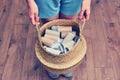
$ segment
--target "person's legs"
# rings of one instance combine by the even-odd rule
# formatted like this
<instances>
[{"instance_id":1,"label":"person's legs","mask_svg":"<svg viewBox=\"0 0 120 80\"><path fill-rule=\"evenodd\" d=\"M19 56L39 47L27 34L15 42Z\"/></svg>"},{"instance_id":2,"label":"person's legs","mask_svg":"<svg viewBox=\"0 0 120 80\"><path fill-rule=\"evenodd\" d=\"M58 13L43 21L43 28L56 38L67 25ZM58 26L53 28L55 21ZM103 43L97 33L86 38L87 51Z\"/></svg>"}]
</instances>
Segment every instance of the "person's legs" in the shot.
<instances>
[{"instance_id":1,"label":"person's legs","mask_svg":"<svg viewBox=\"0 0 120 80\"><path fill-rule=\"evenodd\" d=\"M38 7L38 11L39 11L38 15L40 18L43 24L45 23L59 18L59 13L60 9L59 11L60 7L59 9L60 5L60 1L62 0L35 0L36 3Z\"/></svg>"},{"instance_id":2,"label":"person's legs","mask_svg":"<svg viewBox=\"0 0 120 80\"><path fill-rule=\"evenodd\" d=\"M48 76L53 79L55 79L59 78L60 74L56 74L52 72L47 71Z\"/></svg>"},{"instance_id":3,"label":"person's legs","mask_svg":"<svg viewBox=\"0 0 120 80\"><path fill-rule=\"evenodd\" d=\"M36 3L38 7L38 16L41 18L52 18L56 16L58 13L59 15L59 10L60 12L59 8L60 4L60 0L35 0Z\"/></svg>"},{"instance_id":4,"label":"person's legs","mask_svg":"<svg viewBox=\"0 0 120 80\"><path fill-rule=\"evenodd\" d=\"M71 72L64 74L56 74L52 72L47 71L48 76L53 79L55 79L59 78L60 75L62 75L67 78L69 78L73 76L73 72Z\"/></svg>"},{"instance_id":5,"label":"person's legs","mask_svg":"<svg viewBox=\"0 0 120 80\"><path fill-rule=\"evenodd\" d=\"M63 74L64 77L69 78L73 76L73 72L70 72L66 74Z\"/></svg>"}]
</instances>

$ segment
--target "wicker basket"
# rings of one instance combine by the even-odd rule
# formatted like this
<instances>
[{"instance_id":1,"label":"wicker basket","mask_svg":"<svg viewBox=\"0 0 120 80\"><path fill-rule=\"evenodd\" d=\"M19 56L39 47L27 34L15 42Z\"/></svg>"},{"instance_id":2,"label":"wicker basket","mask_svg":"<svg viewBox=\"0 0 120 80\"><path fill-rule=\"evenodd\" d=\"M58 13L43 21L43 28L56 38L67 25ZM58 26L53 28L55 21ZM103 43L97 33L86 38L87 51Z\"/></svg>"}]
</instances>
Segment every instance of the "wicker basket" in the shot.
<instances>
[{"instance_id":1,"label":"wicker basket","mask_svg":"<svg viewBox=\"0 0 120 80\"><path fill-rule=\"evenodd\" d=\"M65 25L64 26L70 25L68 26L72 25L70 26L74 25L78 27L79 27L79 24L73 21L69 20L54 20L52 21L51 21L43 25L41 28L37 27L39 40L38 41L35 46L36 55L40 61L48 71L49 71L60 74L67 73L76 69L76 68L81 62L84 57L87 48L86 41L83 35L79 34L80 37L75 45L68 53L64 54L56 55L45 51L43 47L42 48L41 39L41 35L45 29L51 28L49 27L56 25L61 26Z\"/></svg>"}]
</instances>

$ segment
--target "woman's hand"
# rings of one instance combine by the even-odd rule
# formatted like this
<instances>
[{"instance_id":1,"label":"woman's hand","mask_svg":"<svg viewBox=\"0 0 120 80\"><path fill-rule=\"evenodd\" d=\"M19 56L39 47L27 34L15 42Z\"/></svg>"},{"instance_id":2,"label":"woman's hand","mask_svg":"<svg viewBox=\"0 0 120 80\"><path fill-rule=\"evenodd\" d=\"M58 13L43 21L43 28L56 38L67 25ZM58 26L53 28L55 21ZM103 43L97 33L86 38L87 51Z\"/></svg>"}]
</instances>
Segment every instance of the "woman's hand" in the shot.
<instances>
[{"instance_id":1,"label":"woman's hand","mask_svg":"<svg viewBox=\"0 0 120 80\"><path fill-rule=\"evenodd\" d=\"M82 5L81 11L80 11L79 15L78 15L81 21L85 21L89 20L90 12L90 8L91 0L83 0Z\"/></svg>"},{"instance_id":2,"label":"woman's hand","mask_svg":"<svg viewBox=\"0 0 120 80\"><path fill-rule=\"evenodd\" d=\"M38 8L35 2L33 0L32 2L28 2L29 11L29 15L32 22L33 25L34 23L34 26L36 22L39 22L38 12Z\"/></svg>"}]
</instances>

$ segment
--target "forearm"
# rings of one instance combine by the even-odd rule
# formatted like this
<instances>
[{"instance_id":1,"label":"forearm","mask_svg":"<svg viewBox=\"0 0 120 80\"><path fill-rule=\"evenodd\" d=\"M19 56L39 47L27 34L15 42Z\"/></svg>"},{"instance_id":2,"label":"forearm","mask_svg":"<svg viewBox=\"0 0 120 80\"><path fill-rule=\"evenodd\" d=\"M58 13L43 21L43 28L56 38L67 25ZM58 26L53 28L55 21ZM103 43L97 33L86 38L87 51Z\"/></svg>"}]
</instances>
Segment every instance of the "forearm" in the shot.
<instances>
[{"instance_id":1,"label":"forearm","mask_svg":"<svg viewBox=\"0 0 120 80\"><path fill-rule=\"evenodd\" d=\"M32 4L33 2L34 4L34 0L26 0L26 1L29 8Z\"/></svg>"},{"instance_id":2,"label":"forearm","mask_svg":"<svg viewBox=\"0 0 120 80\"><path fill-rule=\"evenodd\" d=\"M83 3L87 3L89 6L91 4L91 0L83 0Z\"/></svg>"}]
</instances>

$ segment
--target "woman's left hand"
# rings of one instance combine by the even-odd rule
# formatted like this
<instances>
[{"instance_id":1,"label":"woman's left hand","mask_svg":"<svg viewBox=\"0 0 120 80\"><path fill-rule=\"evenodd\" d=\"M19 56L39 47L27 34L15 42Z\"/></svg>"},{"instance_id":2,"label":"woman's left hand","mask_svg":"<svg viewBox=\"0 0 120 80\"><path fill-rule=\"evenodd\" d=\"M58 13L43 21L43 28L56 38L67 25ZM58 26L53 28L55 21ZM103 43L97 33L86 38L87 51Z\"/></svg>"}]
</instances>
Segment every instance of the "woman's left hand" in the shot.
<instances>
[{"instance_id":1,"label":"woman's left hand","mask_svg":"<svg viewBox=\"0 0 120 80\"><path fill-rule=\"evenodd\" d=\"M85 21L89 20L90 14L90 8L91 0L83 0L82 5L81 11L80 11L79 15L78 15L81 21Z\"/></svg>"}]
</instances>

